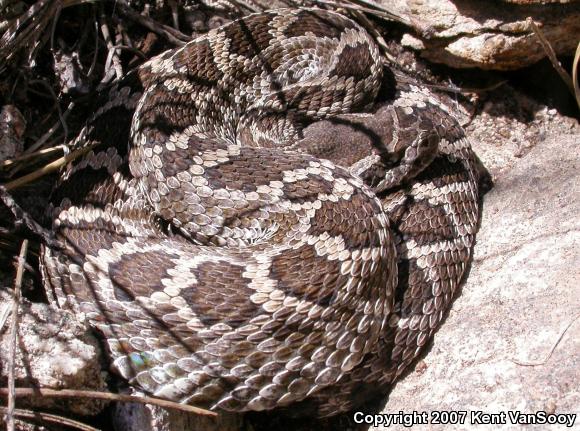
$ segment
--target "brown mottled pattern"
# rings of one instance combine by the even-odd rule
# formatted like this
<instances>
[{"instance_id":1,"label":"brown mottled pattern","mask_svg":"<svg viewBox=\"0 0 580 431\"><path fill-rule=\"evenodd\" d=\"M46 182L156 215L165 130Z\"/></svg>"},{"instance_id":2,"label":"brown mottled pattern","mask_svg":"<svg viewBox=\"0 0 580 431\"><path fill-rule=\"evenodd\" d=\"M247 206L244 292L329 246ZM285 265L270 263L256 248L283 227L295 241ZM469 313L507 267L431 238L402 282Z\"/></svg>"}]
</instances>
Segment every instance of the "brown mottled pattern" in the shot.
<instances>
[{"instance_id":1,"label":"brown mottled pattern","mask_svg":"<svg viewBox=\"0 0 580 431\"><path fill-rule=\"evenodd\" d=\"M122 191L117 187L107 169L103 167L96 169L89 168L74 173L68 178L62 182L58 189L52 194L51 199L53 203L58 204L66 197L70 197L71 203L73 205L89 204L95 207L103 207L113 199L118 199L123 197Z\"/></svg>"},{"instance_id":2,"label":"brown mottled pattern","mask_svg":"<svg viewBox=\"0 0 580 431\"><path fill-rule=\"evenodd\" d=\"M204 169L208 179L220 180L219 188L239 189L245 192L256 191L257 187L261 185L266 185L273 181L282 181L284 172L302 168L304 165L306 157L299 154L288 154L285 158L280 157L281 151L273 149L262 149L246 148L243 154L237 155L229 156L227 161L223 162L218 165ZM256 175L257 170L260 170L260 176Z\"/></svg>"},{"instance_id":3,"label":"brown mottled pattern","mask_svg":"<svg viewBox=\"0 0 580 431\"><path fill-rule=\"evenodd\" d=\"M199 279L198 283L183 289L181 295L188 302L203 324L209 326L222 322L235 329L259 314L259 306L251 301L249 297L255 292L246 286L252 280L243 276L244 266L236 265L226 262L207 262L198 266L195 271L195 275Z\"/></svg>"},{"instance_id":4,"label":"brown mottled pattern","mask_svg":"<svg viewBox=\"0 0 580 431\"><path fill-rule=\"evenodd\" d=\"M278 281L278 288L285 292L287 296L310 301L315 304L325 307L329 305L338 288L343 288L350 277L342 276L334 273L334 263L323 257L318 257L312 247L305 245L295 250L289 250L285 253L273 259L271 274Z\"/></svg>"},{"instance_id":5,"label":"brown mottled pattern","mask_svg":"<svg viewBox=\"0 0 580 431\"><path fill-rule=\"evenodd\" d=\"M126 292L130 292L133 298L129 299L123 298L120 300L133 300L138 296L150 296L152 292L158 291L162 291L164 287L162 282L163 278L171 278L165 269L173 267L173 259L179 258L179 254L159 253L150 251L131 254L127 254L120 256L118 260L109 264L108 269L109 276L114 285L122 286ZM157 268L157 271L151 271L152 268Z\"/></svg>"},{"instance_id":6,"label":"brown mottled pattern","mask_svg":"<svg viewBox=\"0 0 580 431\"><path fill-rule=\"evenodd\" d=\"M452 228L453 222L449 219L450 215L446 212L444 208L433 206L424 201L411 204L407 214L398 226L400 231L403 235L412 235L419 245L428 244L441 240L453 240L457 234Z\"/></svg>"},{"instance_id":7,"label":"brown mottled pattern","mask_svg":"<svg viewBox=\"0 0 580 431\"><path fill-rule=\"evenodd\" d=\"M285 37L290 38L305 35L312 35L318 38L325 38L323 37L333 38L338 37L343 30L347 30L354 27L352 21L347 20L337 15L326 14L321 11L309 10L302 10L297 13L289 20L290 24L285 28L283 33Z\"/></svg>"},{"instance_id":8,"label":"brown mottled pattern","mask_svg":"<svg viewBox=\"0 0 580 431\"><path fill-rule=\"evenodd\" d=\"M373 233L377 227L372 220L368 219L364 214L371 214L377 211L374 202L370 202L361 194L357 193L348 200L339 200L338 202L326 201L321 203L321 210L317 211L311 222L311 231L319 235L325 232L332 237L342 236L348 249L360 249L366 247L376 247L380 246L380 240ZM353 214L350 209L353 204L361 209L358 214Z\"/></svg>"},{"instance_id":9,"label":"brown mottled pattern","mask_svg":"<svg viewBox=\"0 0 580 431\"><path fill-rule=\"evenodd\" d=\"M465 271L475 239L479 212L476 161L462 130L443 101L411 79L392 72L397 87L381 106L372 106L382 81L383 67L376 44L358 24L336 13L309 8L255 14L214 30L182 47L157 56L97 97L95 111L72 145L97 147L65 169L54 192L48 214L64 249L43 248L40 261L48 297L83 314L105 339L112 360L111 369L143 391L167 399L230 411L287 409L293 414L329 416L352 409L373 395L385 393L426 344L443 319Z\"/></svg>"},{"instance_id":10,"label":"brown mottled pattern","mask_svg":"<svg viewBox=\"0 0 580 431\"><path fill-rule=\"evenodd\" d=\"M340 76L348 76L352 77L357 81L364 78L367 74L369 69L373 66L374 61L364 44L352 46L346 46L339 55L337 59L337 65L333 72Z\"/></svg>"},{"instance_id":11,"label":"brown mottled pattern","mask_svg":"<svg viewBox=\"0 0 580 431\"><path fill-rule=\"evenodd\" d=\"M270 23L274 15L264 14L264 15L251 19L246 20L242 19L223 29L223 33L229 42L228 48L231 55L235 56L239 55L248 58L252 58L259 55L263 51L268 48L274 36L270 31L271 29Z\"/></svg>"},{"instance_id":12,"label":"brown mottled pattern","mask_svg":"<svg viewBox=\"0 0 580 431\"><path fill-rule=\"evenodd\" d=\"M216 86L223 77L223 73L218 67L213 58L212 50L209 41L205 40L193 45L189 49L176 52L173 58L174 68L180 71L185 68L185 73L182 72L176 73L176 76L185 76L189 82L196 86L212 88Z\"/></svg>"},{"instance_id":13,"label":"brown mottled pattern","mask_svg":"<svg viewBox=\"0 0 580 431\"><path fill-rule=\"evenodd\" d=\"M318 200L320 194L326 194L328 195L333 193L333 189L331 184L318 175L312 175L305 179L290 183L285 183L282 189L285 198L293 202L300 203L309 202L314 202ZM341 220L336 220L337 225L341 223Z\"/></svg>"}]
</instances>

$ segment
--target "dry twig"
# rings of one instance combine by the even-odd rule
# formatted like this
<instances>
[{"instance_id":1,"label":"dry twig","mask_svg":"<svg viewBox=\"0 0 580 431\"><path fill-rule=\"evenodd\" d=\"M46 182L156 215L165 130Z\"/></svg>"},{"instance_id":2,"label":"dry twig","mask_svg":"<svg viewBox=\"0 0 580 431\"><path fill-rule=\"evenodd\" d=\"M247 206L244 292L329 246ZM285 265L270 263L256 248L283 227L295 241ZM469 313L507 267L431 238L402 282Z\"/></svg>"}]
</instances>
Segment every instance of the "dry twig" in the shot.
<instances>
[{"instance_id":1,"label":"dry twig","mask_svg":"<svg viewBox=\"0 0 580 431\"><path fill-rule=\"evenodd\" d=\"M19 156L12 159L8 159L0 163L0 169L5 169L10 167L18 163L27 161L31 159L35 159L44 156L57 152L64 152L66 147L62 145L58 145L58 146L47 148Z\"/></svg>"},{"instance_id":2,"label":"dry twig","mask_svg":"<svg viewBox=\"0 0 580 431\"><path fill-rule=\"evenodd\" d=\"M125 50L134 54L144 60L147 60L147 57L143 52L136 48L126 45L116 45L111 48L121 50Z\"/></svg>"},{"instance_id":3,"label":"dry twig","mask_svg":"<svg viewBox=\"0 0 580 431\"><path fill-rule=\"evenodd\" d=\"M531 17L527 17L527 21L533 31L538 39L551 63L574 97L575 91L572 79L566 71L561 65L557 58L555 53L551 45L543 33L536 24Z\"/></svg>"},{"instance_id":4,"label":"dry twig","mask_svg":"<svg viewBox=\"0 0 580 431\"><path fill-rule=\"evenodd\" d=\"M40 397L63 398L91 398L112 401L131 403L150 404L158 406L163 408L177 410L209 417L216 418L217 413L201 408L189 405L152 397L144 396L136 396L97 391L73 390L71 389L55 390L43 388L16 388L15 393L16 397ZM0 387L0 396L7 396L8 390Z\"/></svg>"},{"instance_id":5,"label":"dry twig","mask_svg":"<svg viewBox=\"0 0 580 431\"><path fill-rule=\"evenodd\" d=\"M20 48L25 47L31 49L50 20L54 16L54 12L58 5L54 0L41 0L32 5L25 13L11 21L8 27L0 38L0 57L4 60L10 60ZM1 71L4 66L0 66Z\"/></svg>"},{"instance_id":6,"label":"dry twig","mask_svg":"<svg viewBox=\"0 0 580 431\"><path fill-rule=\"evenodd\" d=\"M7 363L8 373L8 403L6 415L6 419L7 431L14 431L15 427L14 421L15 399L15 363L17 339L18 327L18 307L20 302L22 281L24 273L24 267L28 246L28 240L25 239L22 243L18 259L16 277L14 286L12 312L12 320L10 328L10 338L9 355Z\"/></svg>"},{"instance_id":7,"label":"dry twig","mask_svg":"<svg viewBox=\"0 0 580 431\"><path fill-rule=\"evenodd\" d=\"M573 84L575 96L579 109L580 107L580 86L578 80L578 76L579 70L578 70L580 59L580 42L579 42L576 50L574 59L573 64L572 72L573 76Z\"/></svg>"},{"instance_id":8,"label":"dry twig","mask_svg":"<svg viewBox=\"0 0 580 431\"><path fill-rule=\"evenodd\" d=\"M98 429L77 421L64 417L47 413L21 409L14 409L14 417L29 419L46 423L52 423L78 429L82 431L99 431ZM0 413L6 414L7 408L0 406Z\"/></svg>"},{"instance_id":9,"label":"dry twig","mask_svg":"<svg viewBox=\"0 0 580 431\"><path fill-rule=\"evenodd\" d=\"M107 81L110 74L110 70L111 61L113 66L115 74L118 80L122 79L123 75L123 71L121 63L119 56L119 52L114 46L111 36L110 30L107 24L105 14L101 10L100 22L100 26L102 35L105 42L108 50L108 54L107 59L105 65L105 75L102 82Z\"/></svg>"},{"instance_id":10,"label":"dry twig","mask_svg":"<svg viewBox=\"0 0 580 431\"><path fill-rule=\"evenodd\" d=\"M46 142L58 129L62 125L66 124L65 121L75 106L75 102L70 102L65 112L59 117L59 121L56 123L33 144L25 150L26 154L34 152L43 146Z\"/></svg>"},{"instance_id":11,"label":"dry twig","mask_svg":"<svg viewBox=\"0 0 580 431\"><path fill-rule=\"evenodd\" d=\"M178 4L176 0L168 0L168 2L171 12L173 27L177 30L179 30L179 21Z\"/></svg>"},{"instance_id":12,"label":"dry twig","mask_svg":"<svg viewBox=\"0 0 580 431\"><path fill-rule=\"evenodd\" d=\"M99 48L99 36L98 38L99 30L98 21L96 17L95 8L94 5L92 9L92 14L94 25L94 29L95 35L94 37L95 41L95 45L92 59L91 64L86 74L87 78L91 76L97 63L98 52Z\"/></svg>"},{"instance_id":13,"label":"dry twig","mask_svg":"<svg viewBox=\"0 0 580 431\"><path fill-rule=\"evenodd\" d=\"M5 303L0 306L0 333L1 333L7 320L9 316L11 311L11 307L9 303ZM9 232L4 228L0 228L0 234L5 234Z\"/></svg>"},{"instance_id":14,"label":"dry twig","mask_svg":"<svg viewBox=\"0 0 580 431\"><path fill-rule=\"evenodd\" d=\"M77 149L66 155L48 164L37 170L16 179L8 183L4 184L4 188L8 191L21 187L33 181L58 170L70 162L85 154L94 147L88 146Z\"/></svg>"},{"instance_id":15,"label":"dry twig","mask_svg":"<svg viewBox=\"0 0 580 431\"><path fill-rule=\"evenodd\" d=\"M550 358L558 345L568 330L579 317L580 319L580 313L574 317L561 333L556 341L550 350L547 355L543 360L534 362L529 362L521 361L514 359L510 359L510 361L518 365L523 366L535 366L544 365Z\"/></svg>"},{"instance_id":16,"label":"dry twig","mask_svg":"<svg viewBox=\"0 0 580 431\"><path fill-rule=\"evenodd\" d=\"M55 106L57 110L58 114L65 136L66 141L68 134L68 127L64 115L62 111L59 103L59 99L51 86L47 83L41 79L36 80L32 80L28 83L33 84L37 84L41 85L48 90L55 103Z\"/></svg>"},{"instance_id":17,"label":"dry twig","mask_svg":"<svg viewBox=\"0 0 580 431\"><path fill-rule=\"evenodd\" d=\"M138 23L148 29L162 36L175 45L182 46L192 38L171 27L161 24L150 18L136 12L127 4L125 0L117 0L117 4L121 13L130 19Z\"/></svg>"}]
</instances>

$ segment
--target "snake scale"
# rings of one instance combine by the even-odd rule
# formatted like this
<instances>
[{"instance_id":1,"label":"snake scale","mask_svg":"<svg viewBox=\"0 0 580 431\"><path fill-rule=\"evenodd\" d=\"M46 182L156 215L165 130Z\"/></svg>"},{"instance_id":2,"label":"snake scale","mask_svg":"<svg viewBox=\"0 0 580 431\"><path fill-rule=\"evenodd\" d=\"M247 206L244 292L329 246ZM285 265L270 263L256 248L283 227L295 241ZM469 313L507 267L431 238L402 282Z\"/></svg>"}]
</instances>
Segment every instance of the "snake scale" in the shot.
<instances>
[{"instance_id":1,"label":"snake scale","mask_svg":"<svg viewBox=\"0 0 580 431\"><path fill-rule=\"evenodd\" d=\"M105 338L114 371L142 390L162 398L229 411L258 411L284 407L322 417L348 411L374 392L384 392L420 352L440 324L467 266L475 239L479 211L477 159L456 120L433 94L382 64L376 43L357 23L337 13L316 9L285 9L251 15L214 30L184 46L154 57L95 99L95 110L73 145L92 148L64 171L51 197L52 229L64 248L43 247L41 265L46 288L54 302L84 314Z\"/></svg>"}]
</instances>

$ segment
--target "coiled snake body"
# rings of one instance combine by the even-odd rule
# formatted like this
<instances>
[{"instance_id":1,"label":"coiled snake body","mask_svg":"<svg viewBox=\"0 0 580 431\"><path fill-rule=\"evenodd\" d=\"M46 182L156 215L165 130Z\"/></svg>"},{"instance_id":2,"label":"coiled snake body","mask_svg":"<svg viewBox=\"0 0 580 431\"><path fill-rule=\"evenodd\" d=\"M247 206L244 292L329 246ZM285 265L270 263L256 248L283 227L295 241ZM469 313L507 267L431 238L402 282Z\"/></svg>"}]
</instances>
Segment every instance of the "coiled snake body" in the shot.
<instances>
[{"instance_id":1,"label":"coiled snake body","mask_svg":"<svg viewBox=\"0 0 580 431\"><path fill-rule=\"evenodd\" d=\"M98 97L96 111L74 143L93 149L64 172L51 199L53 228L65 249L44 248L41 258L46 288L58 303L84 313L106 340L116 372L144 391L168 399L232 411L262 410L303 404L313 415L328 416L353 408L365 396L367 387L383 392L406 367L437 328L463 274L474 244L478 212L477 174L472 151L456 121L434 97L420 87L396 79L385 102L374 105L384 74L376 45L361 27L339 14L312 8L258 13L216 29L181 48L159 55Z\"/></svg>"}]
</instances>

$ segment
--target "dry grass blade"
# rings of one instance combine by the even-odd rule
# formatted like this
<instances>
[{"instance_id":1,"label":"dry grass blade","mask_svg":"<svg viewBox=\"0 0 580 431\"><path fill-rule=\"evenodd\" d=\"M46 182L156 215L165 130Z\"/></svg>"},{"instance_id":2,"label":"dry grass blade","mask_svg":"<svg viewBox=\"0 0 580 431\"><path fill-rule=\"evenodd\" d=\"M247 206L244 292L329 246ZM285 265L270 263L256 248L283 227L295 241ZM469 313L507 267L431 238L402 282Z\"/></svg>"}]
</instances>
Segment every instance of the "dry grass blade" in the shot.
<instances>
[{"instance_id":1,"label":"dry grass blade","mask_svg":"<svg viewBox=\"0 0 580 431\"><path fill-rule=\"evenodd\" d=\"M96 391L72 390L56 390L41 388L36 389L28 388L16 388L15 393L16 397L40 397L63 398L73 398L77 397L84 398L91 398L104 400L155 405L163 408L176 410L216 418L218 414L208 410L190 405L184 404L147 396L135 396ZM8 393L7 389L0 388L0 396L6 396Z\"/></svg>"},{"instance_id":2,"label":"dry grass blade","mask_svg":"<svg viewBox=\"0 0 580 431\"><path fill-rule=\"evenodd\" d=\"M531 17L527 17L527 21L533 31L540 42L547 56L551 62L553 66L569 89L573 96L575 95L575 91L572 79L566 71L561 65L557 58L556 54L553 49L551 45L543 33L536 24Z\"/></svg>"},{"instance_id":3,"label":"dry grass blade","mask_svg":"<svg viewBox=\"0 0 580 431\"><path fill-rule=\"evenodd\" d=\"M8 405L6 415L6 421L7 431L14 431L15 427L14 419L15 401L15 360L17 339L18 327L18 311L21 295L21 289L25 266L25 262L28 246L28 240L23 240L18 260L16 276L14 287L12 311L12 320L10 328L10 340L9 355L7 363L8 373Z\"/></svg>"},{"instance_id":4,"label":"dry grass blade","mask_svg":"<svg viewBox=\"0 0 580 431\"><path fill-rule=\"evenodd\" d=\"M33 181L58 170L63 166L73 161L77 158L87 153L93 148L90 146L78 149L58 159L31 173L18 178L4 185L4 188L8 191L21 187Z\"/></svg>"},{"instance_id":5,"label":"dry grass blade","mask_svg":"<svg viewBox=\"0 0 580 431\"><path fill-rule=\"evenodd\" d=\"M58 113L59 119L65 135L65 141L67 140L68 132L68 127L66 122L61 108L59 102L59 98L56 94L53 89L48 83L41 79L30 80L28 84L38 84L44 87L52 97L54 101L54 106Z\"/></svg>"},{"instance_id":6,"label":"dry grass blade","mask_svg":"<svg viewBox=\"0 0 580 431\"><path fill-rule=\"evenodd\" d=\"M75 428L82 431L99 431L98 429L77 421L60 416L47 413L21 409L14 409L14 417L29 419L45 423L50 423L67 426L68 427ZM0 407L0 413L6 413L8 409L4 407Z\"/></svg>"},{"instance_id":7,"label":"dry grass blade","mask_svg":"<svg viewBox=\"0 0 580 431\"><path fill-rule=\"evenodd\" d=\"M41 148L60 127L70 114L75 106L75 102L70 102L66 110L59 118L59 120L33 144L28 148L25 151L26 154L31 153Z\"/></svg>"},{"instance_id":8,"label":"dry grass blade","mask_svg":"<svg viewBox=\"0 0 580 431\"><path fill-rule=\"evenodd\" d=\"M22 162L26 162L31 159L35 159L58 152L64 152L66 148L62 145L57 146L44 149L27 154L0 162L0 169L5 169L11 167L16 164Z\"/></svg>"}]
</instances>

